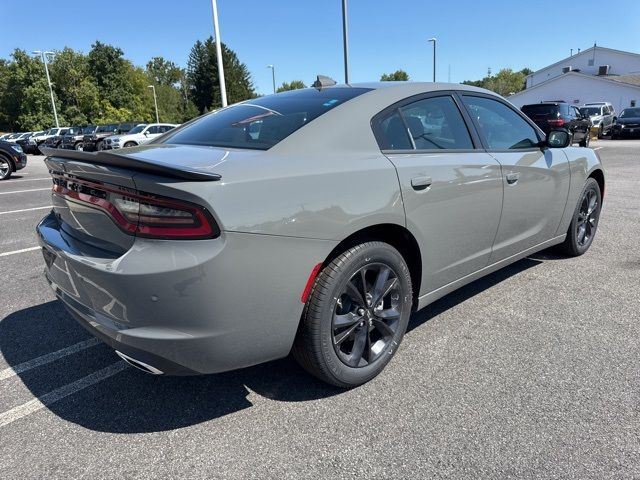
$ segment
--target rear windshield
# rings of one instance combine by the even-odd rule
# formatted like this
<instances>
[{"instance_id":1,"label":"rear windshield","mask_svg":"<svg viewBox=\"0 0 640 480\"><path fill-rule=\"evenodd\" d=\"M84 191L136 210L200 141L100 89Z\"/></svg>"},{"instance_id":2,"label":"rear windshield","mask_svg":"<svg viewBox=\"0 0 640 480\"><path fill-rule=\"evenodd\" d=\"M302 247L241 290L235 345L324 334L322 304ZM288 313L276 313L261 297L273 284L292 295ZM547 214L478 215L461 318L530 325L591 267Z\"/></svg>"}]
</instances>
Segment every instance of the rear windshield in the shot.
<instances>
[{"instance_id":1,"label":"rear windshield","mask_svg":"<svg viewBox=\"0 0 640 480\"><path fill-rule=\"evenodd\" d=\"M545 105L526 105L522 107L521 111L531 118L533 116L546 116L557 115L558 111L558 106L554 105Z\"/></svg>"},{"instance_id":2,"label":"rear windshield","mask_svg":"<svg viewBox=\"0 0 640 480\"><path fill-rule=\"evenodd\" d=\"M602 107L583 107L579 108L580 112L584 115L590 116L601 115L601 113Z\"/></svg>"},{"instance_id":3,"label":"rear windshield","mask_svg":"<svg viewBox=\"0 0 640 480\"><path fill-rule=\"evenodd\" d=\"M627 117L628 118L636 117L640 117L640 108L628 108L630 109L625 109L621 112L620 117L621 118Z\"/></svg>"},{"instance_id":4,"label":"rear windshield","mask_svg":"<svg viewBox=\"0 0 640 480\"><path fill-rule=\"evenodd\" d=\"M337 87L320 90L309 88L291 91L250 100L204 116L166 136L161 143L212 146L234 148L265 150L273 146L306 124L335 107L370 90L366 88Z\"/></svg>"},{"instance_id":5,"label":"rear windshield","mask_svg":"<svg viewBox=\"0 0 640 480\"><path fill-rule=\"evenodd\" d=\"M116 130L118 126L115 124L109 124L111 125L107 125L99 126L96 133L99 133L112 132Z\"/></svg>"}]
</instances>

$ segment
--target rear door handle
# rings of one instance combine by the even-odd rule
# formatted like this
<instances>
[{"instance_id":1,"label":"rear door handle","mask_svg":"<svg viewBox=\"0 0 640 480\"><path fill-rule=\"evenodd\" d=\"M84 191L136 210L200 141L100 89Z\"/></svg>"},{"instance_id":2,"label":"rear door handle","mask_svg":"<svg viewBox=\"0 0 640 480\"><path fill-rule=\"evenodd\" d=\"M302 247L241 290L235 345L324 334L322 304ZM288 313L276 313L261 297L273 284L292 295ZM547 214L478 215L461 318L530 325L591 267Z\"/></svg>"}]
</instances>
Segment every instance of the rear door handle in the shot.
<instances>
[{"instance_id":1,"label":"rear door handle","mask_svg":"<svg viewBox=\"0 0 640 480\"><path fill-rule=\"evenodd\" d=\"M512 185L517 183L519 178L519 173L515 172L511 172L506 174L506 179L508 184Z\"/></svg>"},{"instance_id":2,"label":"rear door handle","mask_svg":"<svg viewBox=\"0 0 640 480\"><path fill-rule=\"evenodd\" d=\"M424 190L431 186L432 182L432 181L431 177L425 176L418 176L411 179L411 185L413 189L417 191Z\"/></svg>"}]
</instances>

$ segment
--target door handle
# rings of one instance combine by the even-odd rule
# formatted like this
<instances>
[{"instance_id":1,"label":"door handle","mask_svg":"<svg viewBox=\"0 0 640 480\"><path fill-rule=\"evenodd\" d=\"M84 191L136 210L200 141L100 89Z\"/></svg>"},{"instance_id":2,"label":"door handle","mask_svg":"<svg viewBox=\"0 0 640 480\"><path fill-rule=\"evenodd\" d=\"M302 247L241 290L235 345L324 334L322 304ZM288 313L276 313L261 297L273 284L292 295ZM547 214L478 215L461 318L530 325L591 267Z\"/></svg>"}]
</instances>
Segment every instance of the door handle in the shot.
<instances>
[{"instance_id":1,"label":"door handle","mask_svg":"<svg viewBox=\"0 0 640 480\"><path fill-rule=\"evenodd\" d=\"M413 189L417 191L424 190L431 186L432 182L432 181L431 177L423 176L418 176L411 179L411 185Z\"/></svg>"},{"instance_id":2,"label":"door handle","mask_svg":"<svg viewBox=\"0 0 640 480\"><path fill-rule=\"evenodd\" d=\"M512 185L517 183L519 179L519 173L515 172L511 172L506 174L506 180L508 184Z\"/></svg>"}]
</instances>

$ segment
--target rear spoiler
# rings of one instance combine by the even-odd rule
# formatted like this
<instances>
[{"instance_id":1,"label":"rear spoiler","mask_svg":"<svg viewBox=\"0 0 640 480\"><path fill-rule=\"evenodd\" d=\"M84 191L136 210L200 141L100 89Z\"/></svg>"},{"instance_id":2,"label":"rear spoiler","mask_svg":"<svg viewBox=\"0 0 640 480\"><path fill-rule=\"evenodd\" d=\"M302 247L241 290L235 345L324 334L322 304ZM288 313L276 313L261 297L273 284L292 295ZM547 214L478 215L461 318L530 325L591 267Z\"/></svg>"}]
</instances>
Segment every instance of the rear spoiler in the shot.
<instances>
[{"instance_id":1,"label":"rear spoiler","mask_svg":"<svg viewBox=\"0 0 640 480\"><path fill-rule=\"evenodd\" d=\"M153 162L135 157L130 154L125 155L103 151L95 152L88 152L72 150L64 150L46 147L40 147L40 151L47 157L53 157L70 159L92 164L117 167L144 173L159 175L182 180L197 181L218 181L222 179L221 175L200 170L196 170L178 165L170 165L158 162Z\"/></svg>"}]
</instances>

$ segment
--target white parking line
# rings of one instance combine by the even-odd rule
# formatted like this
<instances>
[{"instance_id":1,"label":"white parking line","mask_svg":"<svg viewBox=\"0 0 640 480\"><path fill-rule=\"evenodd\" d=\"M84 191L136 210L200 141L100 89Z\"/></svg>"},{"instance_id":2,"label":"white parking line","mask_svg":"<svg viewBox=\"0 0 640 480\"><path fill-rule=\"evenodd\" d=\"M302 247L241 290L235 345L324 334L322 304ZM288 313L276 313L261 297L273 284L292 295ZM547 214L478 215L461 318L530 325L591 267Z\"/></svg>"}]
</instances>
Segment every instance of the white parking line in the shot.
<instances>
[{"instance_id":1,"label":"white parking line","mask_svg":"<svg viewBox=\"0 0 640 480\"><path fill-rule=\"evenodd\" d=\"M597 147L593 148L594 151L597 150L604 148L601 146L599 147Z\"/></svg>"},{"instance_id":2,"label":"white parking line","mask_svg":"<svg viewBox=\"0 0 640 480\"><path fill-rule=\"evenodd\" d=\"M29 192L40 191L51 190L51 188L46 188L28 189L22 190L10 191L4 192L0 192L0 196L1 195L16 193L24 193Z\"/></svg>"},{"instance_id":3,"label":"white parking line","mask_svg":"<svg viewBox=\"0 0 640 480\"><path fill-rule=\"evenodd\" d=\"M31 247L14 251L0 253L0 257L2 257L21 253L38 250L42 247L37 246L35 247Z\"/></svg>"},{"instance_id":4,"label":"white parking line","mask_svg":"<svg viewBox=\"0 0 640 480\"><path fill-rule=\"evenodd\" d=\"M51 177L40 177L38 178L30 178L25 179L23 178L17 179L13 179L9 182L11 183L29 181L36 181L47 180L51 181Z\"/></svg>"},{"instance_id":5,"label":"white parking line","mask_svg":"<svg viewBox=\"0 0 640 480\"><path fill-rule=\"evenodd\" d=\"M81 342L75 344L57 351L49 353L6 369L0 371L0 381L12 377L29 370L52 362L58 359L75 353L84 350L100 343L98 339L92 338L85 341Z\"/></svg>"},{"instance_id":6,"label":"white parking line","mask_svg":"<svg viewBox=\"0 0 640 480\"><path fill-rule=\"evenodd\" d=\"M128 368L127 364L122 360L73 382L25 403L0 414L0 428L38 411L66 397L102 381Z\"/></svg>"},{"instance_id":7,"label":"white parking line","mask_svg":"<svg viewBox=\"0 0 640 480\"><path fill-rule=\"evenodd\" d=\"M53 208L49 205L50 206L36 207L16 210L10 211L0 212L0 215L18 213L32 211L45 209L49 209Z\"/></svg>"}]
</instances>

